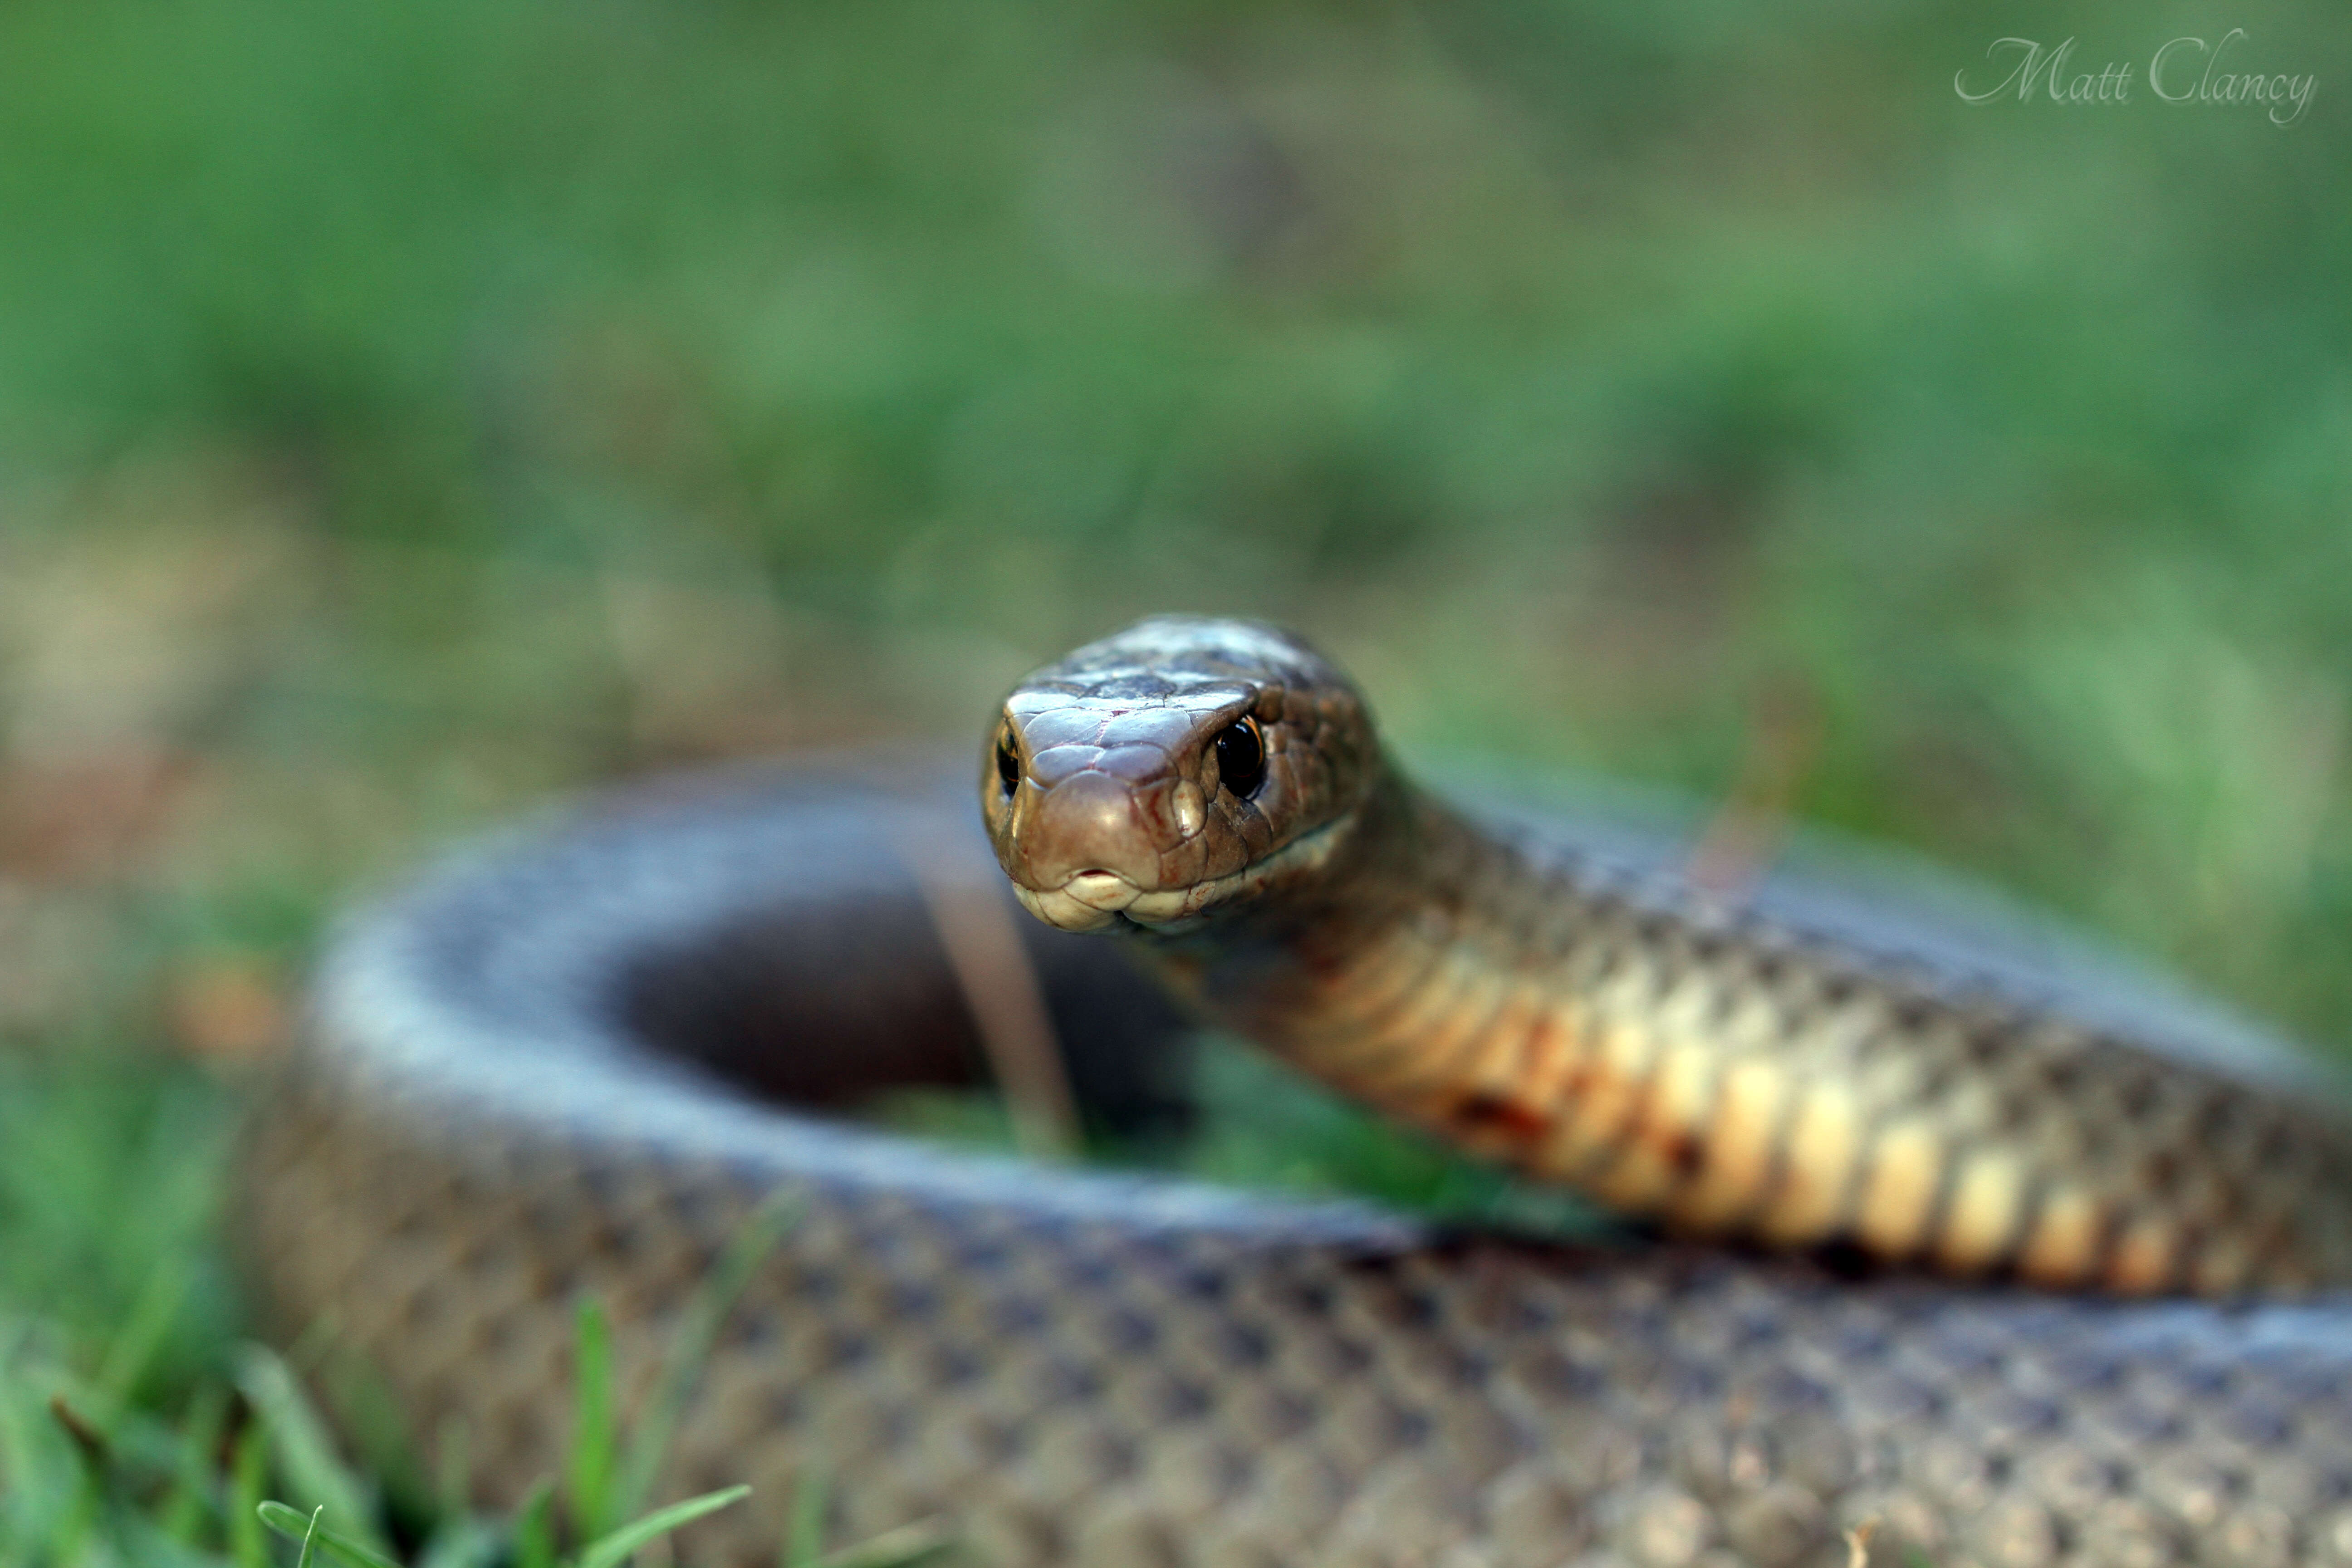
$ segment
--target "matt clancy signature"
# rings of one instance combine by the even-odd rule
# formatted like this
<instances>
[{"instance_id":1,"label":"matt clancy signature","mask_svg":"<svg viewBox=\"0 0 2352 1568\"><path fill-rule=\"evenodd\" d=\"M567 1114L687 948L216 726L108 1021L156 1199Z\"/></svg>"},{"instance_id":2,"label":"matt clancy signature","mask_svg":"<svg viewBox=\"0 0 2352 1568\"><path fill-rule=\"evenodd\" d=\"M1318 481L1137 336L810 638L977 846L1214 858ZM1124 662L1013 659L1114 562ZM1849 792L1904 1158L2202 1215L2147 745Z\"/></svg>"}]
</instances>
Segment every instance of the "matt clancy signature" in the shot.
<instances>
[{"instance_id":1,"label":"matt clancy signature","mask_svg":"<svg viewBox=\"0 0 2352 1568\"><path fill-rule=\"evenodd\" d=\"M2210 45L2204 37L2182 37L2167 41L2148 60L2146 79L2150 93L2168 103L2267 106L2267 116L2275 125L2292 124L2308 109L2316 75L2261 74L2221 69L2224 52L2248 34L2239 26ZM2073 37L2047 50L2037 40L2011 37L1995 40L1988 48L1988 58L1997 59L2006 51L2016 58L2008 74L1993 86L1972 91L1965 69L1955 74L1955 90L1965 102L1987 104L2013 89L2019 101L2031 100L2038 88L2058 103L2129 102L2137 68L2134 62L2110 62L2095 74L2069 69L2076 41Z\"/></svg>"}]
</instances>

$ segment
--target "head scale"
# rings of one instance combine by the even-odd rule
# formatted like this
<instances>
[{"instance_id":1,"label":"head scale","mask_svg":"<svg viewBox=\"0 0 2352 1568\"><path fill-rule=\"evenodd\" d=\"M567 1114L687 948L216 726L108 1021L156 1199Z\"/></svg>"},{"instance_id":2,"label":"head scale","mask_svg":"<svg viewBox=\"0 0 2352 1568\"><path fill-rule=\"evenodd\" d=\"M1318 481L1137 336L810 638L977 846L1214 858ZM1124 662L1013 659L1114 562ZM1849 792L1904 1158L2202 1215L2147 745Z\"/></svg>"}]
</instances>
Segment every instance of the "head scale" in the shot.
<instances>
[{"instance_id":1,"label":"head scale","mask_svg":"<svg viewBox=\"0 0 2352 1568\"><path fill-rule=\"evenodd\" d=\"M1301 641L1277 628L1235 620L1171 616L1149 619L1031 674L1007 699L982 770L982 815L998 858L1025 907L1063 929L1187 929L1227 910L1255 905L1318 871L1343 841L1383 771L1370 715L1350 682Z\"/></svg>"}]
</instances>

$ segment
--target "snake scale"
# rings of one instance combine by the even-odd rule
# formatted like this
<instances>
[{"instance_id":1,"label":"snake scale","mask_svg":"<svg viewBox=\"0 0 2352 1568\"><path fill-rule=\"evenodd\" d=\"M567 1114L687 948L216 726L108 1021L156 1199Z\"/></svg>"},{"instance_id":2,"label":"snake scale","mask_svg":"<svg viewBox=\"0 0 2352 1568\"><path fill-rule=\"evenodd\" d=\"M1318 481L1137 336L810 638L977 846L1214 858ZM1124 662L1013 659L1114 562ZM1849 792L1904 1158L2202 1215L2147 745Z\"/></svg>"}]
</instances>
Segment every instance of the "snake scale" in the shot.
<instances>
[{"instance_id":1,"label":"snake scale","mask_svg":"<svg viewBox=\"0 0 2352 1568\"><path fill-rule=\"evenodd\" d=\"M1501 823L1438 803L1388 763L1355 689L1299 642L1253 624L1150 621L1032 676L1008 700L981 770L982 817L1006 877L1079 1100L1101 1119L1157 1115L1181 1025L1129 960L1202 1015L1391 1113L1650 1222L1643 1245L1565 1245L1158 1178L950 1152L830 1115L890 1088L976 1081L974 1028L935 918L940 878L992 877L961 789L920 767L845 758L646 788L464 858L348 926L321 965L307 1040L255 1121L241 1168L240 1247L265 1321L289 1334L324 1319L376 1372L426 1447L461 1440L481 1500L509 1503L560 1463L572 1304L584 1290L606 1302L625 1388L640 1392L697 1283L767 1194L790 1188L797 1215L729 1318L672 1452L671 1489L753 1481L755 1495L683 1538L691 1561L772 1562L797 1479L823 1468L835 1540L937 1519L979 1563L1125 1568L1781 1568L1843 1563L1857 1524L1873 1564L2352 1565L2351 1155L2332 1101L2218 1025L1894 931L1899 910L1808 922L1801 898L1706 900L1589 825Z\"/></svg>"}]
</instances>

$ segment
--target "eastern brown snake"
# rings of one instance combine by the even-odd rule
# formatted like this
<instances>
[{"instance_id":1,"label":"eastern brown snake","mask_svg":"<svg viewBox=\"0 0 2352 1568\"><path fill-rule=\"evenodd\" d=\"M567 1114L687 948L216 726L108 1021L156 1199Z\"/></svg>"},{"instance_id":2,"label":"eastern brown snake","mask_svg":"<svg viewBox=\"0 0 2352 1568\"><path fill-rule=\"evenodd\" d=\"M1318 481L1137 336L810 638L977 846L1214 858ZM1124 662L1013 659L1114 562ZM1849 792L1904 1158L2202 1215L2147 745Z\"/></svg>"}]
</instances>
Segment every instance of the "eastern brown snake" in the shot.
<instances>
[{"instance_id":1,"label":"eastern brown snake","mask_svg":"<svg viewBox=\"0 0 2352 1568\"><path fill-rule=\"evenodd\" d=\"M974 1037L907 847L971 842L969 795L915 769L843 760L643 790L473 855L348 927L324 963L307 1045L256 1121L243 1173L240 1242L268 1322L293 1332L329 1314L429 1447L463 1428L480 1499L509 1501L558 1463L573 1300L601 1296L635 1386L699 1276L764 1194L792 1186L799 1216L732 1316L675 1450L674 1489L751 1480L754 1499L697 1527L691 1558L772 1562L796 1476L824 1465L840 1538L939 1518L983 1562L1025 1563L1696 1568L1843 1563L1845 1530L1869 1521L1874 1563L2352 1564L2352 1229L2347 1144L2334 1109L2191 1026L2168 1043L2103 1021L2096 996L1990 975L1928 941L1889 954L1759 906L1730 911L1660 889L1661 861L1613 863L1586 826L1502 829L1435 803L1386 761L1354 689L1297 642L1242 623L1159 620L1080 652L1016 690L982 763L982 811L1000 861L1032 911L1065 927L1119 926L1124 943L1033 928L1029 947L1089 1113L1114 1120L1166 1109L1160 1047L1179 1027L1120 963L1125 946L1205 1015L1405 1119L1654 1221L1654 1244L1602 1249L1449 1232L1386 1213L947 1152L826 1117L887 1088L974 1080Z\"/></svg>"}]
</instances>

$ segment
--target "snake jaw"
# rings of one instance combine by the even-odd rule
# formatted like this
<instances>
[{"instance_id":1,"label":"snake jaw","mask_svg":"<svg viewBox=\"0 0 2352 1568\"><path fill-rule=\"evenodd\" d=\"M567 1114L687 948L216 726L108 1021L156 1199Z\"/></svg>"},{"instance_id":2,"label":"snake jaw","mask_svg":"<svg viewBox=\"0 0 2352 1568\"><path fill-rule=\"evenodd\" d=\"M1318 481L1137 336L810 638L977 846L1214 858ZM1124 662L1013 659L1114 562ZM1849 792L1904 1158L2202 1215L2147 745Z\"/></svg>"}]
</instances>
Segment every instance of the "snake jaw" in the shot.
<instances>
[{"instance_id":1,"label":"snake jaw","mask_svg":"<svg viewBox=\"0 0 2352 1568\"><path fill-rule=\"evenodd\" d=\"M1124 925L1157 934L1175 935L1196 926L1220 906L1252 898L1297 877L1310 875L1321 868L1345 840L1357 817L1353 812L1298 837L1272 854L1234 873L1174 888L1145 889L1113 872L1098 870L1078 873L1055 889L1034 889L1016 881L1013 885L1016 898L1034 916L1059 929L1076 932L1099 931Z\"/></svg>"},{"instance_id":2,"label":"snake jaw","mask_svg":"<svg viewBox=\"0 0 2352 1568\"><path fill-rule=\"evenodd\" d=\"M1080 932L1107 929L1118 923L1121 915L1145 896L1142 889L1114 871L1097 869L1077 873L1057 889L1034 889L1015 883L1015 893L1025 909L1047 923L1063 930Z\"/></svg>"},{"instance_id":3,"label":"snake jaw","mask_svg":"<svg viewBox=\"0 0 2352 1568\"><path fill-rule=\"evenodd\" d=\"M1016 897L1026 910L1049 925L1066 931L1085 932L1107 930L1119 922L1120 911L1103 910L1082 901L1066 889L1035 889L1015 883L1013 889Z\"/></svg>"}]
</instances>

